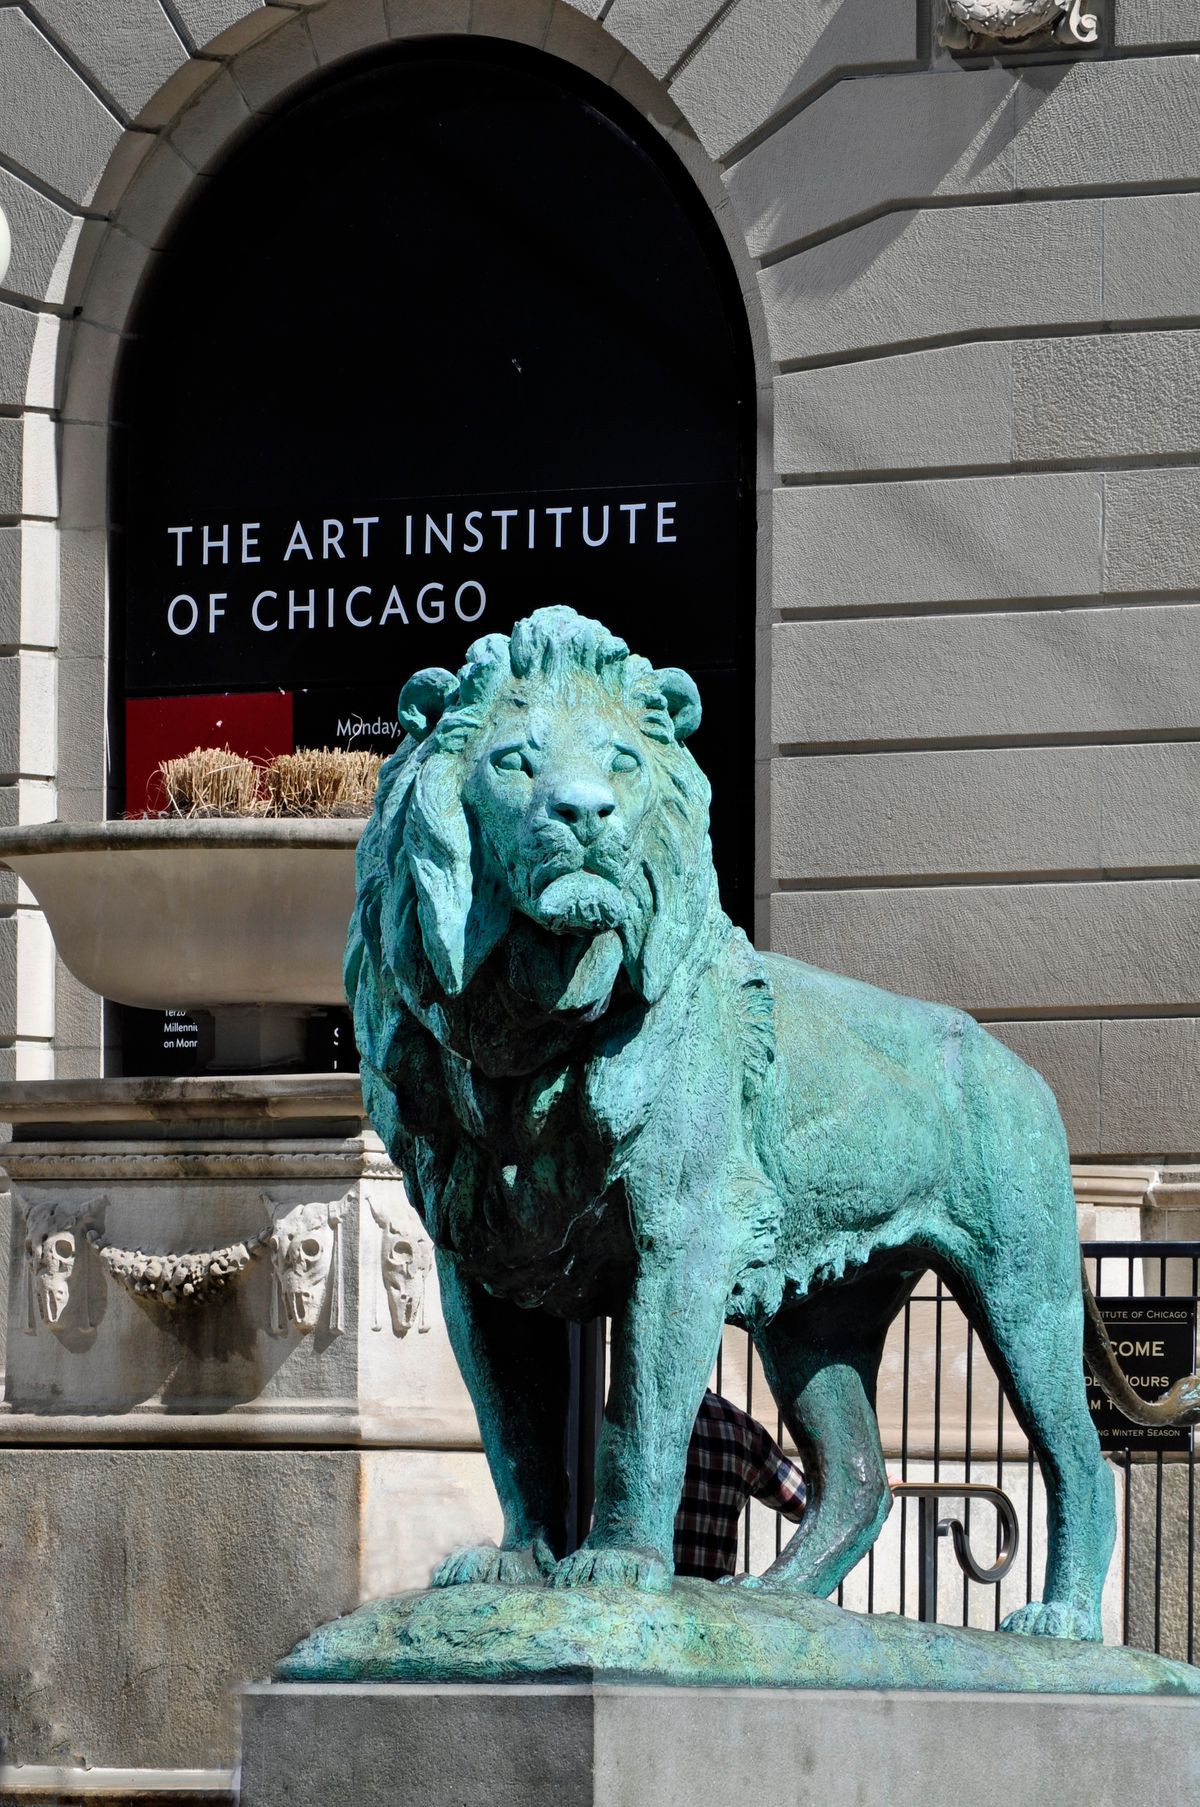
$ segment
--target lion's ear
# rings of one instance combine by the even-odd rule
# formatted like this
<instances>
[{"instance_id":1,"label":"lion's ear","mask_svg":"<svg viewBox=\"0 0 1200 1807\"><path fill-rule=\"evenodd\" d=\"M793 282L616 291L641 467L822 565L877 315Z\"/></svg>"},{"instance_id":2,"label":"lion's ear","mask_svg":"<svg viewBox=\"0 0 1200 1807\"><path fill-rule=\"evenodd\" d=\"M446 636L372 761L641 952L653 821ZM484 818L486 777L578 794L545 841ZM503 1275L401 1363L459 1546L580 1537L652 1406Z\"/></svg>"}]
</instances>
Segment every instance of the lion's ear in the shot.
<instances>
[{"instance_id":1,"label":"lion's ear","mask_svg":"<svg viewBox=\"0 0 1200 1807\"><path fill-rule=\"evenodd\" d=\"M665 668L655 672L655 681L663 694L672 723L676 741L682 743L699 727L702 715L702 708L698 688L689 674L678 668Z\"/></svg>"},{"instance_id":2,"label":"lion's ear","mask_svg":"<svg viewBox=\"0 0 1200 1807\"><path fill-rule=\"evenodd\" d=\"M457 759L439 752L425 759L412 789L405 829L405 849L417 896L417 911L423 946L440 986L451 996L459 995L502 937L508 922L511 908L506 892L496 879L482 847L475 848L460 790L462 775Z\"/></svg>"},{"instance_id":3,"label":"lion's ear","mask_svg":"<svg viewBox=\"0 0 1200 1807\"><path fill-rule=\"evenodd\" d=\"M400 695L397 713L400 724L415 741L421 742L433 731L445 710L457 696L459 679L443 668L428 668L417 673L406 682Z\"/></svg>"}]
</instances>

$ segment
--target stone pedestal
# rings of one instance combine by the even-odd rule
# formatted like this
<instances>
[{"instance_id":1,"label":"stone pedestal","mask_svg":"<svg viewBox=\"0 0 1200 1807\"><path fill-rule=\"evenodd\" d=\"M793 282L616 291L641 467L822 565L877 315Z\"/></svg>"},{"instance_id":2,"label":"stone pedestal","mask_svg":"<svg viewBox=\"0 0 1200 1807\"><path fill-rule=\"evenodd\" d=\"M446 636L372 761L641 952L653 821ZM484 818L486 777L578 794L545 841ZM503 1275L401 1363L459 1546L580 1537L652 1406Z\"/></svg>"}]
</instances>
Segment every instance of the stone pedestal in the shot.
<instances>
[{"instance_id":1,"label":"stone pedestal","mask_svg":"<svg viewBox=\"0 0 1200 1807\"><path fill-rule=\"evenodd\" d=\"M684 1807L781 1799L796 1807L1044 1807L1130 1807L1131 1802L1185 1803L1200 1798L1200 1699L812 1690L691 1689L609 1685L466 1685L264 1684L243 1690L242 1807L460 1807L467 1801L494 1807Z\"/></svg>"},{"instance_id":2,"label":"stone pedestal","mask_svg":"<svg viewBox=\"0 0 1200 1807\"><path fill-rule=\"evenodd\" d=\"M441 1326L432 1248L377 1140L360 1122L357 1080L120 1081L0 1088L0 1116L37 1111L41 1120L17 1117L14 1140L3 1153L13 1210L5 1387L0 1440L97 1442L395 1444L470 1447L476 1442L474 1415Z\"/></svg>"},{"instance_id":3,"label":"stone pedestal","mask_svg":"<svg viewBox=\"0 0 1200 1807\"><path fill-rule=\"evenodd\" d=\"M229 1687L270 1667L309 1627L386 1592L423 1585L449 1545L497 1535L498 1515L474 1421L442 1324L430 1249L397 1175L364 1125L354 1076L240 1080L86 1081L0 1087L0 1117L14 1121L14 1139L0 1153L11 1190L5 1250L4 1400L0 1407L0 1800L36 1798L46 1776L91 1767L118 1775L109 1799L131 1798L130 1778L229 1770L237 1750Z\"/></svg>"}]
</instances>

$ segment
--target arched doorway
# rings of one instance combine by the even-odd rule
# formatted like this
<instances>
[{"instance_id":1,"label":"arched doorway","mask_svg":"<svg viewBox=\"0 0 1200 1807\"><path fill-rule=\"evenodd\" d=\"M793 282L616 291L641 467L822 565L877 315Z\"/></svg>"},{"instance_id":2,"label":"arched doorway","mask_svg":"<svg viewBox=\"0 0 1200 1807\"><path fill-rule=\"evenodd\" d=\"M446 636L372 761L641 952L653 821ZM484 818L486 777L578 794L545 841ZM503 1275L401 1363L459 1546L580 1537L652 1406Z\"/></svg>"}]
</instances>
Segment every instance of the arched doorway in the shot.
<instances>
[{"instance_id":1,"label":"arched doorway","mask_svg":"<svg viewBox=\"0 0 1200 1807\"><path fill-rule=\"evenodd\" d=\"M707 720L693 744L714 785L713 837L727 908L749 927L753 861L754 374L744 303L718 226L670 148L621 97L557 58L495 39L410 42L340 67L237 146L186 212L137 307L119 374L113 433L113 741L124 737L127 809L147 808L147 777L160 758L206 741L257 754L303 745L393 746L397 691L414 669L459 663L470 640L550 601L596 613L654 661L688 665L701 685Z\"/></svg>"}]
</instances>

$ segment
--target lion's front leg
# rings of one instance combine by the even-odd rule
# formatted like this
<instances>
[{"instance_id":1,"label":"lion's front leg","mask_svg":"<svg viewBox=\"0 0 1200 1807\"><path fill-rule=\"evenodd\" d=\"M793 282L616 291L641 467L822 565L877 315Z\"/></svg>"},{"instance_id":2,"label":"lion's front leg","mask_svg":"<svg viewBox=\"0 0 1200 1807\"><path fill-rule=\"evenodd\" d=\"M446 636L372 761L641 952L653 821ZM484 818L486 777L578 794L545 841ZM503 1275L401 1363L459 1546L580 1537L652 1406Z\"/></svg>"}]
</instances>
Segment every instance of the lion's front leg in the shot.
<instances>
[{"instance_id":1,"label":"lion's front leg","mask_svg":"<svg viewBox=\"0 0 1200 1807\"><path fill-rule=\"evenodd\" d=\"M579 1551L557 1564L550 1576L551 1586L632 1585L658 1592L668 1587L673 1570L673 1526L682 1488L690 1436L720 1342L728 1287L728 1264L719 1251L705 1247L699 1238L684 1251L646 1251L637 1279L620 1315L614 1319L611 1381L598 1451L593 1529Z\"/></svg>"},{"instance_id":2,"label":"lion's front leg","mask_svg":"<svg viewBox=\"0 0 1200 1807\"><path fill-rule=\"evenodd\" d=\"M437 1251L442 1306L452 1348L475 1408L485 1451L505 1519L501 1546L480 1545L453 1552L433 1575L435 1587L470 1582L542 1582L544 1569L564 1546L569 1483L564 1452L570 1381L569 1333L567 1324L536 1310L522 1310L497 1299L461 1273L456 1261Z\"/></svg>"}]
</instances>

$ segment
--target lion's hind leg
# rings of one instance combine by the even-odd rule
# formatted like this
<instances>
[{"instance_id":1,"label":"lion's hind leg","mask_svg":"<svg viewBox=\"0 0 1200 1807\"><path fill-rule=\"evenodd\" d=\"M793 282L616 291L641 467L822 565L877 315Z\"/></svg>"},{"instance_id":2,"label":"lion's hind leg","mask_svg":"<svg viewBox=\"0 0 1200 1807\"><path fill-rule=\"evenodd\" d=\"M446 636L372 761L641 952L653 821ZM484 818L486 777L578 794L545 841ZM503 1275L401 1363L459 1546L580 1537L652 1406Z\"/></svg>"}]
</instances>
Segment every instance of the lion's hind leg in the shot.
<instances>
[{"instance_id":1,"label":"lion's hind leg","mask_svg":"<svg viewBox=\"0 0 1200 1807\"><path fill-rule=\"evenodd\" d=\"M754 1336L771 1389L799 1451L808 1487L808 1504L797 1531L758 1583L824 1597L831 1593L872 1546L890 1509L891 1498L874 1407L876 1378L886 1330L918 1277L892 1268L827 1290L804 1304L781 1314Z\"/></svg>"},{"instance_id":2,"label":"lion's hind leg","mask_svg":"<svg viewBox=\"0 0 1200 1807\"><path fill-rule=\"evenodd\" d=\"M947 1215L953 1220L942 1250L945 1276L979 1334L1041 1468L1047 1495L1047 1553L1044 1597L1008 1617L1006 1630L1097 1641L1101 1635L1101 1598L1115 1537L1113 1482L1101 1455L1087 1400L1083 1364L1083 1307L1076 1211L1066 1138L1052 1093L1042 1080L981 1029L964 1039L962 1075L964 1097L962 1186Z\"/></svg>"},{"instance_id":3,"label":"lion's hind leg","mask_svg":"<svg viewBox=\"0 0 1200 1807\"><path fill-rule=\"evenodd\" d=\"M1104 1464L1087 1402L1082 1359L1082 1303L1076 1274L1059 1289L1037 1281L1029 1270L982 1277L978 1298L966 1305L1039 1462L1047 1493L1047 1554L1044 1597L1008 1615L1003 1629L1062 1638L1097 1640L1101 1639L1101 1597L1115 1538L1115 1514L1112 1477Z\"/></svg>"}]
</instances>

